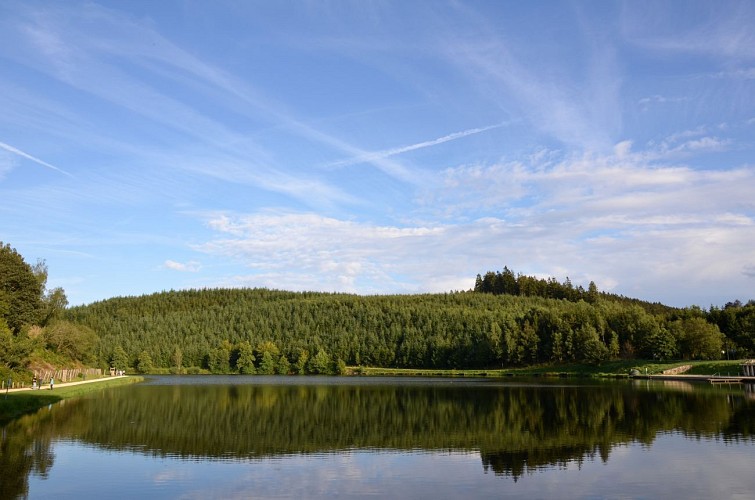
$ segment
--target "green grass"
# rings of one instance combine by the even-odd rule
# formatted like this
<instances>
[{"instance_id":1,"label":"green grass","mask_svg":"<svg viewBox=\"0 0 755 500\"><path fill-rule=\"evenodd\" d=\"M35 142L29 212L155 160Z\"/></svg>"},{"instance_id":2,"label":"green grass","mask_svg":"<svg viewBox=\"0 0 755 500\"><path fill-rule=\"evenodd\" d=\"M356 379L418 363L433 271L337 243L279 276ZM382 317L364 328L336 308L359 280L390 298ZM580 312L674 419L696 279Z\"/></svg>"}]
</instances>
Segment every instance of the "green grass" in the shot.
<instances>
[{"instance_id":1,"label":"green grass","mask_svg":"<svg viewBox=\"0 0 755 500\"><path fill-rule=\"evenodd\" d=\"M691 369L687 372L688 374L703 375L708 375L737 376L742 374L742 370L740 365L744 362L741 360L721 360L717 361L704 361L696 362Z\"/></svg>"},{"instance_id":2,"label":"green grass","mask_svg":"<svg viewBox=\"0 0 755 500\"><path fill-rule=\"evenodd\" d=\"M606 362L596 365L569 363L571 364L544 364L518 368L476 370L412 369L357 367L350 368L349 372L357 375L378 376L414 376L477 377L541 376L563 377L590 377L619 378L628 377L631 370L636 369L642 374L660 374L665 370L671 369L683 365L693 365L687 374L706 375L725 374L737 375L741 374L740 361L684 361L662 362L632 359L634 360L618 360Z\"/></svg>"},{"instance_id":3,"label":"green grass","mask_svg":"<svg viewBox=\"0 0 755 500\"><path fill-rule=\"evenodd\" d=\"M4 424L16 418L53 403L63 400L99 391L106 388L143 381L143 377L129 377L110 380L104 379L100 382L63 387L57 387L51 391L47 388L31 391L25 391L5 393L0 393L0 424Z\"/></svg>"}]
</instances>

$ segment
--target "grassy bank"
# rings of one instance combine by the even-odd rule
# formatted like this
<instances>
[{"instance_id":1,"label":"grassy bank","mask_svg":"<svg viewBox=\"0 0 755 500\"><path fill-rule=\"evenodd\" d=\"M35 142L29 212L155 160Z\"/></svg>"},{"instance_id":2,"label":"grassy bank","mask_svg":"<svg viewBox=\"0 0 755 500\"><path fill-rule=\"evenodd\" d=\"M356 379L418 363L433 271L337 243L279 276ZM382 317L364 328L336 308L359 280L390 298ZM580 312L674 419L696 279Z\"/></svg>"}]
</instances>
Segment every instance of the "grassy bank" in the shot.
<instances>
[{"instance_id":1,"label":"grassy bank","mask_svg":"<svg viewBox=\"0 0 755 500\"><path fill-rule=\"evenodd\" d=\"M100 391L106 388L143 381L143 377L126 377L128 378L108 379L91 383L67 386L58 386L52 391L45 389L4 393L0 393L0 426L20 416L34 411L45 406L62 400Z\"/></svg>"},{"instance_id":2,"label":"grassy bank","mask_svg":"<svg viewBox=\"0 0 755 500\"><path fill-rule=\"evenodd\" d=\"M684 365L693 365L687 374L704 375L736 375L741 374L741 360L727 361L691 361L659 362L648 360L621 360L606 362L599 365L573 364L545 364L519 368L476 370L407 369L357 367L350 370L354 375L379 376L433 376L456 377L496 377L529 376L576 377L595 377L618 378L628 377L631 370L636 369L642 374L660 374L664 371Z\"/></svg>"}]
</instances>

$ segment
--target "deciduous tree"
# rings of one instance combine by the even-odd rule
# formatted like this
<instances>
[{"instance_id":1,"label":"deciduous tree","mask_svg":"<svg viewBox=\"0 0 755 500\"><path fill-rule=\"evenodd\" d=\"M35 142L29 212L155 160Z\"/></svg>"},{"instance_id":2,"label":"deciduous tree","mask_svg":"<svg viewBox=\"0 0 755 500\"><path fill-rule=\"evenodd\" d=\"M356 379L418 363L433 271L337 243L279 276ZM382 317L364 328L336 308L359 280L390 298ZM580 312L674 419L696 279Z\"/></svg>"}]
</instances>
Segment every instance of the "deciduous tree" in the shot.
<instances>
[{"instance_id":1,"label":"deciduous tree","mask_svg":"<svg viewBox=\"0 0 755 500\"><path fill-rule=\"evenodd\" d=\"M670 327L676 338L678 339L679 351L682 356L688 359L720 359L723 337L716 325L709 323L702 317L691 317L678 320L671 323Z\"/></svg>"},{"instance_id":2,"label":"deciduous tree","mask_svg":"<svg viewBox=\"0 0 755 500\"><path fill-rule=\"evenodd\" d=\"M79 325L66 321L57 321L43 328L42 334L46 347L55 352L71 359L85 363L89 363L94 362L94 354L99 340L95 332L90 328L83 325Z\"/></svg>"},{"instance_id":3,"label":"deciduous tree","mask_svg":"<svg viewBox=\"0 0 755 500\"><path fill-rule=\"evenodd\" d=\"M18 334L24 325L32 325L39 323L42 306L41 298L43 285L33 269L18 252L7 244L0 243L0 300L3 304L0 308L0 313L13 333Z\"/></svg>"}]
</instances>

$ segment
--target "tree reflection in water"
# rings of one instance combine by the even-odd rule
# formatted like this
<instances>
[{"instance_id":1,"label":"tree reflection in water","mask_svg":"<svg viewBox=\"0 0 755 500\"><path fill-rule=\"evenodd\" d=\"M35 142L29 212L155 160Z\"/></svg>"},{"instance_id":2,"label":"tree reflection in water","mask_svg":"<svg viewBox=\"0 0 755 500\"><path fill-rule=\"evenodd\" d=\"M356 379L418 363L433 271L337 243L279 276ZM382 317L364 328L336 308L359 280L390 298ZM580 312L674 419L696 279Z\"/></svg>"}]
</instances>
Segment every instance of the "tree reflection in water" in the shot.
<instances>
[{"instance_id":1,"label":"tree reflection in water","mask_svg":"<svg viewBox=\"0 0 755 500\"><path fill-rule=\"evenodd\" d=\"M27 415L16 420L3 427L0 443L0 498L14 498L26 496L28 488L28 477L32 473L45 477L54 464L54 455L51 444L52 440L53 418L52 412L47 409L43 409L33 415Z\"/></svg>"},{"instance_id":2,"label":"tree reflection in water","mask_svg":"<svg viewBox=\"0 0 755 500\"><path fill-rule=\"evenodd\" d=\"M63 404L13 422L4 429L0 465L3 475L0 498L24 496L29 473L44 474L54 464L50 441L61 438L79 440L99 448L192 459L241 459L364 449L479 451L484 470L516 478L537 468L562 466L598 456L607 462L614 447L633 442L651 444L659 433L673 431L687 436L753 441L755 406L743 390L700 387L685 391L664 389L660 386L637 387L627 383L594 383L588 386L567 383L509 384L498 381L392 381L364 383L361 379L322 379L297 386L296 379L263 384L252 378L238 377L233 385L184 384L145 385L115 388L93 399L70 400Z\"/></svg>"}]
</instances>

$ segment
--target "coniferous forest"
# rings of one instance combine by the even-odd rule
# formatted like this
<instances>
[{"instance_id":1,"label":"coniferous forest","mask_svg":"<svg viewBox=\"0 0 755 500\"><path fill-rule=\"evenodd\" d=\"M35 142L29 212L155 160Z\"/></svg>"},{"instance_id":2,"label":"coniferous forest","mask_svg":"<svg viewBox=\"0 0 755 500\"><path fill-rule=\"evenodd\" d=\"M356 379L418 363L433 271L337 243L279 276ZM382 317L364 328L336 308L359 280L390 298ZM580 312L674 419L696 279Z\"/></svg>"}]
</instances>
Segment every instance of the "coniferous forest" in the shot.
<instances>
[{"instance_id":1,"label":"coniferous forest","mask_svg":"<svg viewBox=\"0 0 755 500\"><path fill-rule=\"evenodd\" d=\"M666 308L662 314L647 311L658 308L597 295L590 303L582 298L574 300L475 292L417 295L365 296L319 293L299 293L259 289L212 289L165 292L141 297L117 298L67 310L66 318L100 333L98 359L139 369L143 363L162 368L201 367L217 373L330 373L343 371L346 365L418 368L498 368L546 362L574 362L597 363L618 357L653 359L718 359L727 340L703 310ZM751 349L751 335L735 348ZM752 303L743 309L755 309Z\"/></svg>"},{"instance_id":2,"label":"coniferous forest","mask_svg":"<svg viewBox=\"0 0 755 500\"><path fill-rule=\"evenodd\" d=\"M261 374L345 373L346 366L451 369L484 369L513 367L549 362L599 363L613 359L719 359L724 354L742 358L755 352L755 302L735 302L706 311L697 307L675 308L601 292L593 282L585 288L551 278L546 280L514 273L507 268L477 276L473 290L439 294L364 296L338 293L292 292L263 289L209 289L162 292L138 297L118 297L69 309L62 289L46 290L46 267L43 262L31 267L7 244L0 253L3 274L0 278L0 327L3 346L2 361L6 369L22 368L32 353L41 349L60 360L124 370Z\"/></svg>"}]
</instances>

